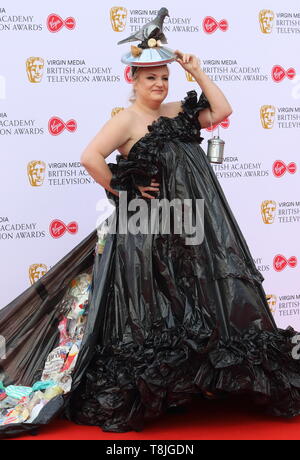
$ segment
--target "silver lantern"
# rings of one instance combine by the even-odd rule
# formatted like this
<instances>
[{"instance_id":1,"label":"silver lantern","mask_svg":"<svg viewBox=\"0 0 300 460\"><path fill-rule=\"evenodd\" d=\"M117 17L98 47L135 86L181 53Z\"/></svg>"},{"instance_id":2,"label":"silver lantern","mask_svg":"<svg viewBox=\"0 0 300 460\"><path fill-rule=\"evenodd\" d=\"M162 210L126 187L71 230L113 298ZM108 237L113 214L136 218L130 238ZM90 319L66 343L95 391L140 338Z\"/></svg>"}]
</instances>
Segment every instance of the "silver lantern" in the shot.
<instances>
[{"instance_id":1,"label":"silver lantern","mask_svg":"<svg viewBox=\"0 0 300 460\"><path fill-rule=\"evenodd\" d=\"M223 163L224 159L224 147L225 143L219 136L219 126L218 129L218 135L214 137L212 133L212 138L208 140L208 145L207 156L210 163L215 163L219 164Z\"/></svg>"}]
</instances>

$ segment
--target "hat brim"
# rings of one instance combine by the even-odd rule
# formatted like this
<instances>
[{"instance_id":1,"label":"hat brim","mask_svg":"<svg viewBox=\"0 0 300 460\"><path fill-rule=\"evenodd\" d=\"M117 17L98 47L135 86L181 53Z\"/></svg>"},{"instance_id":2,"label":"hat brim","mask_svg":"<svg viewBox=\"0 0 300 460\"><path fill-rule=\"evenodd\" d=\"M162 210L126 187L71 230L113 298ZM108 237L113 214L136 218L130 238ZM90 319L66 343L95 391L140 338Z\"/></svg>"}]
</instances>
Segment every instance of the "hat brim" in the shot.
<instances>
[{"instance_id":1,"label":"hat brim","mask_svg":"<svg viewBox=\"0 0 300 460\"><path fill-rule=\"evenodd\" d=\"M150 67L162 65L173 62L177 59L177 55L170 49L165 47L156 47L150 48L143 49L141 55L136 57L130 52L122 56L121 61L125 64L132 66L143 67Z\"/></svg>"}]
</instances>

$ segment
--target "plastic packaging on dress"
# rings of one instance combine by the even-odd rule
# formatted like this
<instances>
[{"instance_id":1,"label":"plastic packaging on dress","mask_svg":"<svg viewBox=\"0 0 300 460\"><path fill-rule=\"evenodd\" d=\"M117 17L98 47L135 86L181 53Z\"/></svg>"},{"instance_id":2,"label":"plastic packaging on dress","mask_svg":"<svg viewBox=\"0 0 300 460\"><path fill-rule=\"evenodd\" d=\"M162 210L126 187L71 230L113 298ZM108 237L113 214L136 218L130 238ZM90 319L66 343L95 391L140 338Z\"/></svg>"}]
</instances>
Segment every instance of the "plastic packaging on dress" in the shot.
<instances>
[{"instance_id":1,"label":"plastic packaging on dress","mask_svg":"<svg viewBox=\"0 0 300 460\"><path fill-rule=\"evenodd\" d=\"M0 438L12 437L28 432L35 432L37 428L48 423L62 411L66 404L70 390L76 388L88 363L87 357L90 351L93 335L93 328L86 323L89 311L88 300L90 293L92 269L94 261L97 232L94 231L54 266L47 274L0 311L0 334L4 343L0 364Z\"/></svg>"}]
</instances>

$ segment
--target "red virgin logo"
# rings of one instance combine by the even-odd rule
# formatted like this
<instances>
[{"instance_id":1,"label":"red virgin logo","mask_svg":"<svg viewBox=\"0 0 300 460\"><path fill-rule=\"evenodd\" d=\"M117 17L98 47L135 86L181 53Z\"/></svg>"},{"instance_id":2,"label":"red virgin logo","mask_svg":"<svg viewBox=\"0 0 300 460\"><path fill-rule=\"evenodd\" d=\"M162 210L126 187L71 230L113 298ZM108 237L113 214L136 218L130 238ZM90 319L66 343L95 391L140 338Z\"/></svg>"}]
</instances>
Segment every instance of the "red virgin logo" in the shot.
<instances>
[{"instance_id":1,"label":"red virgin logo","mask_svg":"<svg viewBox=\"0 0 300 460\"><path fill-rule=\"evenodd\" d=\"M76 221L72 222L67 225L63 224L65 223L58 219L51 221L49 228L50 235L54 238L57 239L61 237L67 232L71 234L76 234L78 231L78 225Z\"/></svg>"},{"instance_id":2,"label":"red virgin logo","mask_svg":"<svg viewBox=\"0 0 300 460\"><path fill-rule=\"evenodd\" d=\"M297 265L297 258L294 256L293 256L288 259L286 259L283 255L279 254L274 257L273 264L274 269L278 272L282 271L288 266L292 267L290 268L295 268Z\"/></svg>"},{"instance_id":3,"label":"red virgin logo","mask_svg":"<svg viewBox=\"0 0 300 460\"><path fill-rule=\"evenodd\" d=\"M133 81L132 77L131 76L131 68L130 66L126 66L125 70L124 71L124 75L125 79L128 83L132 83Z\"/></svg>"},{"instance_id":4,"label":"red virgin logo","mask_svg":"<svg viewBox=\"0 0 300 460\"><path fill-rule=\"evenodd\" d=\"M76 131L77 129L77 125L76 120L72 119L65 123L61 118L57 117L52 117L49 121L48 125L48 129L51 135L56 136L61 134L65 129L70 132L72 133Z\"/></svg>"},{"instance_id":5,"label":"red virgin logo","mask_svg":"<svg viewBox=\"0 0 300 460\"><path fill-rule=\"evenodd\" d=\"M294 162L292 162L287 165L282 161L280 160L276 160L273 165L273 166L272 170L275 177L279 178L283 176L286 172L289 172L291 174L295 174L297 169L296 163Z\"/></svg>"},{"instance_id":6,"label":"red virgin logo","mask_svg":"<svg viewBox=\"0 0 300 460\"><path fill-rule=\"evenodd\" d=\"M71 30L75 29L76 25L76 21L73 17L69 17L65 20L62 19L59 15L55 14L52 14L48 16L47 21L47 27L50 32L55 33L59 32L63 27L65 27L69 30Z\"/></svg>"},{"instance_id":7,"label":"red virgin logo","mask_svg":"<svg viewBox=\"0 0 300 460\"><path fill-rule=\"evenodd\" d=\"M282 66L278 65L274 65L272 69L272 79L277 83L278 83L284 80L285 76L286 77L290 79L294 79L296 75L296 72L294 68L289 68L286 72L285 70Z\"/></svg>"},{"instance_id":8,"label":"red virgin logo","mask_svg":"<svg viewBox=\"0 0 300 460\"><path fill-rule=\"evenodd\" d=\"M212 125L211 127L207 127L206 129L211 132L212 131L213 131L220 126L225 129L228 129L230 125L230 121L229 118L224 119L222 122Z\"/></svg>"},{"instance_id":9,"label":"red virgin logo","mask_svg":"<svg viewBox=\"0 0 300 460\"><path fill-rule=\"evenodd\" d=\"M206 33L211 34L215 32L219 29L223 32L227 31L229 27L228 21L225 18L218 22L216 19L210 16L208 16L204 18L203 23L203 29Z\"/></svg>"}]
</instances>

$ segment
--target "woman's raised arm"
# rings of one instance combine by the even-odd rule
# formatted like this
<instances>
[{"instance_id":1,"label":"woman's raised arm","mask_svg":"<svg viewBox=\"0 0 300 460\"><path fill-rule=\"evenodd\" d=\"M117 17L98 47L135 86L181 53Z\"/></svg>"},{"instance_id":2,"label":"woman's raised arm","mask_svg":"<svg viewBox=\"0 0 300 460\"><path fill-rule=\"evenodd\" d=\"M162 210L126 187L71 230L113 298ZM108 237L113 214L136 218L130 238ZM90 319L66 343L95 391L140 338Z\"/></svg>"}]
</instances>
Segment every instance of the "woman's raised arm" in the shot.
<instances>
[{"instance_id":1,"label":"woman's raised arm","mask_svg":"<svg viewBox=\"0 0 300 460\"><path fill-rule=\"evenodd\" d=\"M202 128L206 128L210 126L210 122L213 125L221 122L233 112L232 108L230 104L222 91L209 77L201 68L199 59L195 55L183 53L177 49L174 53L178 55L177 61L181 66L193 76L208 100L210 107L203 110L199 113L199 122Z\"/></svg>"}]
</instances>

